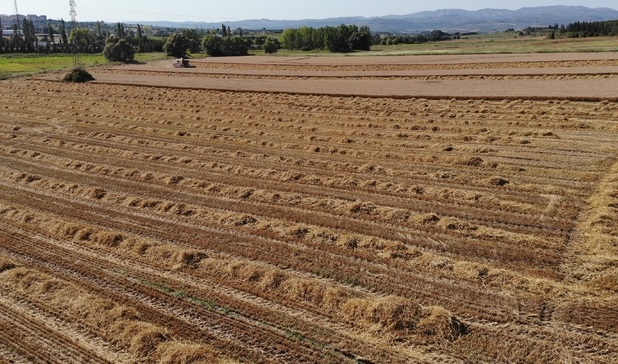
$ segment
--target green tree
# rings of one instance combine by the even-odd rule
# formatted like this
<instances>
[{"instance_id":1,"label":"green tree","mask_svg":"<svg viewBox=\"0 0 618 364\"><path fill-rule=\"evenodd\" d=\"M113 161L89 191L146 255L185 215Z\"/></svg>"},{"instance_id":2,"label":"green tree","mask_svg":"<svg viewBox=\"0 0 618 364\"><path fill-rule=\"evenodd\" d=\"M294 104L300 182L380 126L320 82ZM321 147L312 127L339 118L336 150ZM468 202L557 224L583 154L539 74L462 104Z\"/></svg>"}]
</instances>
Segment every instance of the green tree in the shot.
<instances>
[{"instance_id":1,"label":"green tree","mask_svg":"<svg viewBox=\"0 0 618 364\"><path fill-rule=\"evenodd\" d=\"M203 37L202 43L202 47L205 53L212 57L225 56L241 56L248 55L248 51L250 47L249 42L238 36L224 38L211 35Z\"/></svg>"},{"instance_id":2,"label":"green tree","mask_svg":"<svg viewBox=\"0 0 618 364\"><path fill-rule=\"evenodd\" d=\"M62 47L65 52L68 52L69 48L68 45L69 47L68 37L66 31L66 25L64 20L62 18L60 21L60 31L62 43Z\"/></svg>"},{"instance_id":3,"label":"green tree","mask_svg":"<svg viewBox=\"0 0 618 364\"><path fill-rule=\"evenodd\" d=\"M95 24L96 35L98 38L103 37L102 28L102 23L101 21L97 21Z\"/></svg>"},{"instance_id":4,"label":"green tree","mask_svg":"<svg viewBox=\"0 0 618 364\"><path fill-rule=\"evenodd\" d=\"M363 26L358 30L354 31L350 37L349 40L350 49L355 50L360 50L369 51L371 47L372 42L372 38L370 30L368 26Z\"/></svg>"},{"instance_id":5,"label":"green tree","mask_svg":"<svg viewBox=\"0 0 618 364\"><path fill-rule=\"evenodd\" d=\"M13 34L11 38L11 52L24 52L23 48L24 44L21 34L22 34L19 30L17 23L13 24Z\"/></svg>"},{"instance_id":6,"label":"green tree","mask_svg":"<svg viewBox=\"0 0 618 364\"><path fill-rule=\"evenodd\" d=\"M433 30L430 34L430 41L436 42L435 41L449 40L450 38L449 34L446 33L440 30Z\"/></svg>"},{"instance_id":7,"label":"green tree","mask_svg":"<svg viewBox=\"0 0 618 364\"><path fill-rule=\"evenodd\" d=\"M221 33L222 37L226 37L228 36L227 31L227 29L225 25L223 23L222 26Z\"/></svg>"},{"instance_id":8,"label":"green tree","mask_svg":"<svg viewBox=\"0 0 618 364\"><path fill-rule=\"evenodd\" d=\"M325 45L327 49L331 52L349 52L350 50L349 39L352 33L347 26L343 24L336 28L332 27L325 27Z\"/></svg>"},{"instance_id":9,"label":"green tree","mask_svg":"<svg viewBox=\"0 0 618 364\"><path fill-rule=\"evenodd\" d=\"M271 38L268 38L264 43L262 46L263 50L268 54L272 54L277 53L279 46L275 40Z\"/></svg>"},{"instance_id":10,"label":"green tree","mask_svg":"<svg viewBox=\"0 0 618 364\"><path fill-rule=\"evenodd\" d=\"M203 38L202 43L202 48L207 55L214 57L223 56L221 48L222 48L223 40L224 38L214 35L208 35Z\"/></svg>"},{"instance_id":11,"label":"green tree","mask_svg":"<svg viewBox=\"0 0 618 364\"><path fill-rule=\"evenodd\" d=\"M93 51L94 53L99 52L100 52L104 49L106 37L105 38L105 33L103 29L103 22L99 21L98 20L95 24L95 26L94 33L93 33L95 40L94 39Z\"/></svg>"},{"instance_id":12,"label":"green tree","mask_svg":"<svg viewBox=\"0 0 618 364\"><path fill-rule=\"evenodd\" d=\"M298 29L289 28L285 29L281 35L281 40L285 49L294 50L300 49L300 43L298 40L299 36L298 35Z\"/></svg>"},{"instance_id":13,"label":"green tree","mask_svg":"<svg viewBox=\"0 0 618 364\"><path fill-rule=\"evenodd\" d=\"M284 30L281 36L282 47L287 49L308 51L315 49L327 49L332 52L348 52L352 50L369 50L373 40L369 27L364 26L359 29L356 25L341 25L337 27L324 27L316 29L309 27L302 27L298 29L289 28Z\"/></svg>"},{"instance_id":14,"label":"green tree","mask_svg":"<svg viewBox=\"0 0 618 364\"><path fill-rule=\"evenodd\" d=\"M250 44L241 37L239 36L232 36L234 37L229 37L224 40L222 47L222 52L224 56L244 56L248 55L248 52L250 48Z\"/></svg>"},{"instance_id":15,"label":"green tree","mask_svg":"<svg viewBox=\"0 0 618 364\"><path fill-rule=\"evenodd\" d=\"M91 33L89 29L85 28L73 28L69 37L69 42L75 47L77 52L91 53L95 53L95 37L93 33Z\"/></svg>"},{"instance_id":16,"label":"green tree","mask_svg":"<svg viewBox=\"0 0 618 364\"><path fill-rule=\"evenodd\" d=\"M33 53L37 50L38 46L38 39L36 35L34 26L34 22L24 18L22 22L22 30L24 38L25 47L25 51L29 53Z\"/></svg>"},{"instance_id":17,"label":"green tree","mask_svg":"<svg viewBox=\"0 0 618 364\"><path fill-rule=\"evenodd\" d=\"M126 36L124 25L123 23L119 22L117 24L117 33L118 37L123 38Z\"/></svg>"},{"instance_id":18,"label":"green tree","mask_svg":"<svg viewBox=\"0 0 618 364\"><path fill-rule=\"evenodd\" d=\"M184 57L187 53L188 48L189 50L190 45L187 39L182 33L176 33L169 36L166 42L163 47L164 52L170 56L177 57Z\"/></svg>"},{"instance_id":19,"label":"green tree","mask_svg":"<svg viewBox=\"0 0 618 364\"><path fill-rule=\"evenodd\" d=\"M182 34L186 40L187 49L192 53L198 53L200 50L200 37L196 29L183 29Z\"/></svg>"},{"instance_id":20,"label":"green tree","mask_svg":"<svg viewBox=\"0 0 618 364\"><path fill-rule=\"evenodd\" d=\"M48 22L47 26L48 34L48 42L51 44L55 43L54 29L52 25Z\"/></svg>"},{"instance_id":21,"label":"green tree","mask_svg":"<svg viewBox=\"0 0 618 364\"><path fill-rule=\"evenodd\" d=\"M4 51L5 41L3 36L1 34L0 37L0 53L3 53ZM0 18L0 32L3 28L1 19Z\"/></svg>"},{"instance_id":22,"label":"green tree","mask_svg":"<svg viewBox=\"0 0 618 364\"><path fill-rule=\"evenodd\" d=\"M105 48L104 46L103 54L106 59L110 61L117 62L121 62L128 63L134 61L135 49L125 38L121 38L115 35L113 35L107 38Z\"/></svg>"}]
</instances>

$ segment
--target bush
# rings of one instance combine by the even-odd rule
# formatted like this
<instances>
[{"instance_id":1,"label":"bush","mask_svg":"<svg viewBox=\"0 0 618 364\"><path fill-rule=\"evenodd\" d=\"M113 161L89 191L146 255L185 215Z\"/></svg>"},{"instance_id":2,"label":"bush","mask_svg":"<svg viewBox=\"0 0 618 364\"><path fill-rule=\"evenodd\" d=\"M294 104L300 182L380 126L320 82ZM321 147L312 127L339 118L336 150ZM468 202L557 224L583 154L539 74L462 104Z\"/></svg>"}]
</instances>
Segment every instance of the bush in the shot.
<instances>
[{"instance_id":1,"label":"bush","mask_svg":"<svg viewBox=\"0 0 618 364\"><path fill-rule=\"evenodd\" d=\"M128 63L133 61L136 50L126 39L115 36L111 36L107 38L105 47L103 51L103 54L106 59L113 62L121 62Z\"/></svg>"},{"instance_id":2,"label":"bush","mask_svg":"<svg viewBox=\"0 0 618 364\"><path fill-rule=\"evenodd\" d=\"M82 83L95 80L94 79L94 78L91 74L84 70L80 68L75 68L70 72L63 78L63 82Z\"/></svg>"},{"instance_id":3,"label":"bush","mask_svg":"<svg viewBox=\"0 0 618 364\"><path fill-rule=\"evenodd\" d=\"M246 40L238 36L230 37L207 36L203 38L202 45L203 50L210 56L214 57L223 56L243 56L248 55L248 51L250 47Z\"/></svg>"},{"instance_id":4,"label":"bush","mask_svg":"<svg viewBox=\"0 0 618 364\"><path fill-rule=\"evenodd\" d=\"M216 36L207 36L203 38L202 47L205 53L210 56L213 57L223 56L221 49L223 42L223 38Z\"/></svg>"},{"instance_id":5,"label":"bush","mask_svg":"<svg viewBox=\"0 0 618 364\"><path fill-rule=\"evenodd\" d=\"M266 54L272 54L277 53L279 47L278 46L276 42L270 38L268 38L262 47Z\"/></svg>"},{"instance_id":6,"label":"bush","mask_svg":"<svg viewBox=\"0 0 618 364\"><path fill-rule=\"evenodd\" d=\"M166 42L163 47L164 52L169 56L172 56L177 58L184 57L189 49L192 48L192 44L190 40L186 38L183 34L176 33L169 36Z\"/></svg>"}]
</instances>

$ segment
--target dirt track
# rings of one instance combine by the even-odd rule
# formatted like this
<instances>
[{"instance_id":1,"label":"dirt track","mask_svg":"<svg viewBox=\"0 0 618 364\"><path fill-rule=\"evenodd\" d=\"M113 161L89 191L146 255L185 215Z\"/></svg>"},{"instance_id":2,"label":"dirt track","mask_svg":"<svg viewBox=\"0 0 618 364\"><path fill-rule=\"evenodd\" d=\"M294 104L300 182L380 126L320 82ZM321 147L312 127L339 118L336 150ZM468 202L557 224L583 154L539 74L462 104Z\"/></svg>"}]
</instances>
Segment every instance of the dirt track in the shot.
<instances>
[{"instance_id":1,"label":"dirt track","mask_svg":"<svg viewBox=\"0 0 618 364\"><path fill-rule=\"evenodd\" d=\"M98 82L102 83L202 89L259 92L273 92L351 96L440 98L445 97L468 98L515 99L522 98L551 99L618 100L618 54L613 53L595 54L549 54L543 55L469 56L438 57L434 56L400 57L314 57L296 58L274 57L254 57L196 60L192 62L198 68L181 70L173 69L168 61L139 66L126 66L109 69L96 69L93 73Z\"/></svg>"},{"instance_id":2,"label":"dirt track","mask_svg":"<svg viewBox=\"0 0 618 364\"><path fill-rule=\"evenodd\" d=\"M22 362L163 362L351 363L574 362L611 363L618 348L616 321L618 241L618 108L600 88L616 86L614 54L467 57L286 59L277 57L195 61L197 69L173 71L166 63L92 70L98 82L76 85L38 80L3 80L0 101L0 359ZM558 88L522 97L526 88L551 84ZM422 96L411 87L416 84L432 84ZM476 88L493 83L499 93ZM572 98L565 86L577 87L578 95ZM218 82L238 91L216 90Z\"/></svg>"}]
</instances>

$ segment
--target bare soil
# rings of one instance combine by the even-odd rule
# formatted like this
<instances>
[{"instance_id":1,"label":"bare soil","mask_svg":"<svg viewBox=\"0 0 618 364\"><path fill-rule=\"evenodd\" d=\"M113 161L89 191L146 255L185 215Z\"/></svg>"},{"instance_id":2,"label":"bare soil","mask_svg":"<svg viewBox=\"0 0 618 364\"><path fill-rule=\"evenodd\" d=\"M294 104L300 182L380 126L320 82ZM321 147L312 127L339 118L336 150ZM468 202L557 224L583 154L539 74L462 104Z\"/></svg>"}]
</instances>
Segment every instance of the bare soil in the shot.
<instances>
[{"instance_id":1,"label":"bare soil","mask_svg":"<svg viewBox=\"0 0 618 364\"><path fill-rule=\"evenodd\" d=\"M618 53L600 53L596 54L555 54L459 56L369 57L247 57L203 59L192 61L196 69L174 70L169 61L156 62L147 65L118 67L109 69L96 69L93 73L99 83L236 91L339 95L345 96L445 98L516 99L520 98L547 99L616 100L618 93Z\"/></svg>"}]
</instances>

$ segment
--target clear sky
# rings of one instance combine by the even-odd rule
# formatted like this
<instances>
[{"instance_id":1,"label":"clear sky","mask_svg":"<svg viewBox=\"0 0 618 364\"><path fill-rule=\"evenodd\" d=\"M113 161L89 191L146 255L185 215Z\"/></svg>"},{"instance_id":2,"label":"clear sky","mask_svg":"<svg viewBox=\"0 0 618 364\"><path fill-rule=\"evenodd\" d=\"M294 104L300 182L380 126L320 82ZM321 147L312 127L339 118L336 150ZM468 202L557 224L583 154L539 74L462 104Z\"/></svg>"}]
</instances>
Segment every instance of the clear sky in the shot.
<instances>
[{"instance_id":1,"label":"clear sky","mask_svg":"<svg viewBox=\"0 0 618 364\"><path fill-rule=\"evenodd\" d=\"M316 19L347 16L368 16L399 15L428 10L455 9L476 10L486 8L508 9L515 10L522 7L558 5L580 5L593 8L600 7L618 9L618 0L567 0L549 1L527 0L506 1L496 0L469 0L465 1L445 0L416 1L402 0L274 0L172 0L168 1L154 0L76 0L78 21L93 21L100 20L108 22L125 21L154 21L158 20L215 22L266 18L290 20L303 19ZM69 0L17 0L19 14L29 14L46 15L50 18L69 20ZM1 0L0 5L0 14L14 14L13 0Z\"/></svg>"}]
</instances>

